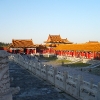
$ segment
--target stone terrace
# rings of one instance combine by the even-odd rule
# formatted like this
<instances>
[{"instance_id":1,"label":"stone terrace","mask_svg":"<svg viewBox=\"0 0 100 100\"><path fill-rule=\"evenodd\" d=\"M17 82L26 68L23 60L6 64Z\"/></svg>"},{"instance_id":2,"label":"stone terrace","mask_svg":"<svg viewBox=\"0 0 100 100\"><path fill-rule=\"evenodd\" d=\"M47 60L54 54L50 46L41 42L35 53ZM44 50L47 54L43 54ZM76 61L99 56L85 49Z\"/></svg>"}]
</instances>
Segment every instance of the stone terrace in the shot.
<instances>
[{"instance_id":1,"label":"stone terrace","mask_svg":"<svg viewBox=\"0 0 100 100\"><path fill-rule=\"evenodd\" d=\"M26 70L22 68L18 65L13 62L10 62L9 65L10 77L13 77L14 79L11 83L11 87L14 87L19 86L20 88L21 89L19 93L13 96L13 100L75 100L75 99L66 94L59 90L58 90L53 86L47 82L43 80L40 79L34 75L33 75Z\"/></svg>"}]
</instances>

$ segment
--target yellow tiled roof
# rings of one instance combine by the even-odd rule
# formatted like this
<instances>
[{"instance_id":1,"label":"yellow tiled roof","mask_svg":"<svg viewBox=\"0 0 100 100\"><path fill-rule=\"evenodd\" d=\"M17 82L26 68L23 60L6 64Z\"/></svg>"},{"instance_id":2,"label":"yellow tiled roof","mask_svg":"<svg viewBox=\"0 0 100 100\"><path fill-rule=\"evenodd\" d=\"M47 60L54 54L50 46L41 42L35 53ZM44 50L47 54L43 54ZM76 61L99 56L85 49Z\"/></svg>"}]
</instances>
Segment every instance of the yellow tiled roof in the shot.
<instances>
[{"instance_id":1,"label":"yellow tiled roof","mask_svg":"<svg viewBox=\"0 0 100 100\"><path fill-rule=\"evenodd\" d=\"M66 38L67 39L62 39L60 35L51 35L49 34L47 41L44 42L47 43L64 43L71 44L73 42L71 42Z\"/></svg>"},{"instance_id":2,"label":"yellow tiled roof","mask_svg":"<svg viewBox=\"0 0 100 100\"><path fill-rule=\"evenodd\" d=\"M87 51L100 51L100 43L95 43L97 44L91 43L92 44L85 43L83 44L60 44L57 48L56 46L55 50L74 50Z\"/></svg>"},{"instance_id":3,"label":"yellow tiled roof","mask_svg":"<svg viewBox=\"0 0 100 100\"><path fill-rule=\"evenodd\" d=\"M63 42L68 44L72 44L72 42L71 42L66 38L67 39L62 39Z\"/></svg>"},{"instance_id":4,"label":"yellow tiled roof","mask_svg":"<svg viewBox=\"0 0 100 100\"><path fill-rule=\"evenodd\" d=\"M15 48L30 48L35 46L33 43L32 39L24 39L26 40L22 39L14 39L13 38L12 43L10 47Z\"/></svg>"},{"instance_id":5,"label":"yellow tiled roof","mask_svg":"<svg viewBox=\"0 0 100 100\"><path fill-rule=\"evenodd\" d=\"M93 43L91 44L96 43L100 43L97 41L90 41L85 43Z\"/></svg>"},{"instance_id":6,"label":"yellow tiled roof","mask_svg":"<svg viewBox=\"0 0 100 100\"><path fill-rule=\"evenodd\" d=\"M51 42L52 43L62 43L63 42L60 36L61 35L50 35L49 33L49 36L47 40L47 41L44 42L49 43Z\"/></svg>"}]
</instances>

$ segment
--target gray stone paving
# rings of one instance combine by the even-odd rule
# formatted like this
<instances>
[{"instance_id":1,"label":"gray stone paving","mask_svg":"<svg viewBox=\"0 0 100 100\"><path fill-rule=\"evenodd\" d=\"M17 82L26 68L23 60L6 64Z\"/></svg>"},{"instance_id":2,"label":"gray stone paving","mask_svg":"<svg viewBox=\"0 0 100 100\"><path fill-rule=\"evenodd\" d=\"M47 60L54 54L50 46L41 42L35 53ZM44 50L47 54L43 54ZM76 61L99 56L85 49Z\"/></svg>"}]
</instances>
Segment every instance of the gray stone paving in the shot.
<instances>
[{"instance_id":1,"label":"gray stone paving","mask_svg":"<svg viewBox=\"0 0 100 100\"><path fill-rule=\"evenodd\" d=\"M97 85L99 81L100 83L100 76L95 75L88 72L82 71L77 68L72 68L68 67L70 68L59 66L55 66L58 67L58 70L63 71L67 71L69 75L74 76L78 77L76 76L80 75L83 76L83 80L89 82L90 82L91 79L93 79L94 84L96 84Z\"/></svg>"},{"instance_id":2,"label":"gray stone paving","mask_svg":"<svg viewBox=\"0 0 100 100\"><path fill-rule=\"evenodd\" d=\"M46 62L46 63L43 61L41 61L43 64L49 64L53 66L53 67L57 67L58 70L62 72L64 71L68 72L68 74L72 76L76 76L77 77L79 75L83 76L83 79L88 82L90 82L91 79L93 79L94 83L95 84L97 85L99 81L100 83L100 76L95 75L90 73L86 71L81 71L80 68L76 68L66 67L59 65L57 65L51 62L50 64L50 62Z\"/></svg>"},{"instance_id":3,"label":"gray stone paving","mask_svg":"<svg viewBox=\"0 0 100 100\"><path fill-rule=\"evenodd\" d=\"M13 96L13 100L75 100L75 99L64 93L57 91L52 85L45 81L40 79L33 75L32 75L26 70L22 68L18 65L13 62L10 62L9 65L10 69L9 67L10 77L13 77L14 79L12 83L11 81L11 87L14 87L19 86L21 90L20 91L19 93Z\"/></svg>"}]
</instances>

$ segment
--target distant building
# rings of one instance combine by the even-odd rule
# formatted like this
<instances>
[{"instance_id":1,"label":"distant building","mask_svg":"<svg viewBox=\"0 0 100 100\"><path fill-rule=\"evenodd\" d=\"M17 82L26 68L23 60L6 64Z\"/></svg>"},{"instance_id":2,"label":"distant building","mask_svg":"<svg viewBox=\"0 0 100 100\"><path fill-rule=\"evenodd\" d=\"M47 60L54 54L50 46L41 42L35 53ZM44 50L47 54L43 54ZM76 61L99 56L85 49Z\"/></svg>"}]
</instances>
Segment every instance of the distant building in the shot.
<instances>
[{"instance_id":1,"label":"distant building","mask_svg":"<svg viewBox=\"0 0 100 100\"><path fill-rule=\"evenodd\" d=\"M64 45L66 44L61 44L55 48L56 53L59 55L61 55L73 57L79 57L89 59L100 59L100 42L96 41L90 41L85 43L79 44L72 44Z\"/></svg>"},{"instance_id":2,"label":"distant building","mask_svg":"<svg viewBox=\"0 0 100 100\"><path fill-rule=\"evenodd\" d=\"M21 53L30 54L34 54L38 53L38 54L57 55L71 57L76 57L90 59L96 59L100 60L100 42L96 41L89 41L85 43L77 44L73 44L75 43L71 42L66 38L67 39L62 39L60 35L50 35L50 33L47 39L44 43L45 43L44 45L40 44L36 45L33 43L32 39L13 39L11 45L9 47L9 51L13 53ZM8 51L8 48L7 49Z\"/></svg>"},{"instance_id":3,"label":"distant building","mask_svg":"<svg viewBox=\"0 0 100 100\"><path fill-rule=\"evenodd\" d=\"M62 39L60 35L50 35L49 33L48 39L43 43L46 43L47 46L54 47L58 46L60 44L72 44L72 42L71 42L66 38L67 39Z\"/></svg>"},{"instance_id":4,"label":"distant building","mask_svg":"<svg viewBox=\"0 0 100 100\"><path fill-rule=\"evenodd\" d=\"M71 42L66 38L67 39L62 39L60 35L50 35L49 33L48 39L44 42L45 44L48 49L49 50L45 50L49 53L55 53L55 52L54 48L60 45L61 44L73 44L73 42ZM45 51L44 50L44 52L45 52Z\"/></svg>"},{"instance_id":5,"label":"distant building","mask_svg":"<svg viewBox=\"0 0 100 100\"><path fill-rule=\"evenodd\" d=\"M13 39L11 45L9 47L11 52L14 53L20 53L31 54L36 53L36 44L35 46L32 40L33 39Z\"/></svg>"}]
</instances>

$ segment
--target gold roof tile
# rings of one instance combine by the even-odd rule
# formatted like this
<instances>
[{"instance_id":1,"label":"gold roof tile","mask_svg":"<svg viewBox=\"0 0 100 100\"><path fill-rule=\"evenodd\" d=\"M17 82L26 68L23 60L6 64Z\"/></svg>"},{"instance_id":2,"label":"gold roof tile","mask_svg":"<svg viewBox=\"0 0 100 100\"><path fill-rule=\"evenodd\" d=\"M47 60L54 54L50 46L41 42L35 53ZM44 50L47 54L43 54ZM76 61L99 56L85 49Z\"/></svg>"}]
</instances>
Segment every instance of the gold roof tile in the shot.
<instances>
[{"instance_id":1,"label":"gold roof tile","mask_svg":"<svg viewBox=\"0 0 100 100\"><path fill-rule=\"evenodd\" d=\"M35 46L33 43L32 39L13 39L12 41L12 45L9 47L16 48L31 48Z\"/></svg>"}]
</instances>

